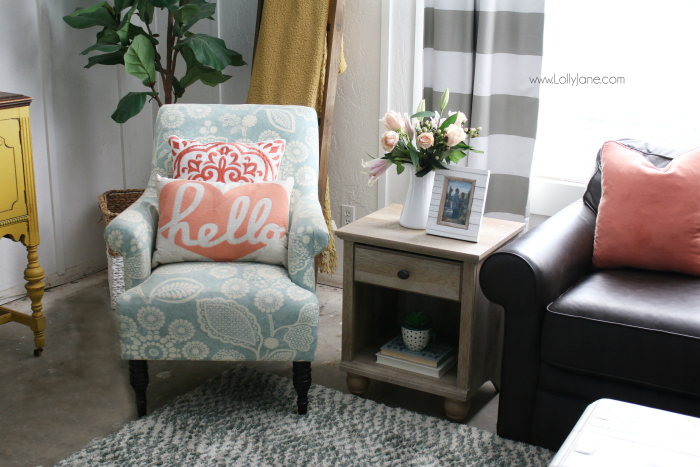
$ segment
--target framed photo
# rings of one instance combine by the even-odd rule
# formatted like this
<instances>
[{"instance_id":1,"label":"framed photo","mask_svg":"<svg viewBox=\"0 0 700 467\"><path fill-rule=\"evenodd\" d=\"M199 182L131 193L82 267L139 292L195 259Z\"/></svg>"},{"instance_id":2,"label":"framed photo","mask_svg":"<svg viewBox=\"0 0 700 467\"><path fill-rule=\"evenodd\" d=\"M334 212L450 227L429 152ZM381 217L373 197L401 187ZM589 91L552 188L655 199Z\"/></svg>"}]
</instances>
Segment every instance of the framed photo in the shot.
<instances>
[{"instance_id":1,"label":"framed photo","mask_svg":"<svg viewBox=\"0 0 700 467\"><path fill-rule=\"evenodd\" d=\"M490 172L487 170L456 166L454 166L447 170L437 170L434 183L426 231L429 234L474 242L478 242Z\"/></svg>"}]
</instances>

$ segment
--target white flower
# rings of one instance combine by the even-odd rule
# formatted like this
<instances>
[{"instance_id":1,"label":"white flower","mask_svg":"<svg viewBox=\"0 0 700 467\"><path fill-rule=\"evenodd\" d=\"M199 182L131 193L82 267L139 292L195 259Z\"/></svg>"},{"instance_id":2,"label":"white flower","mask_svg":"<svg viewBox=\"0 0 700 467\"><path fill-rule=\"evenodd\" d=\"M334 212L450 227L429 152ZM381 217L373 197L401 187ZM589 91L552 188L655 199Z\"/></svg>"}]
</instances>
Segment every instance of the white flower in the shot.
<instances>
[{"instance_id":1,"label":"white flower","mask_svg":"<svg viewBox=\"0 0 700 467\"><path fill-rule=\"evenodd\" d=\"M172 322L168 328L169 334L171 338L175 341L186 341L192 338L194 334L195 330L193 325L189 322L185 320L181 319L177 319Z\"/></svg>"},{"instance_id":2,"label":"white flower","mask_svg":"<svg viewBox=\"0 0 700 467\"><path fill-rule=\"evenodd\" d=\"M203 105L188 105L186 108L188 113L190 117L197 119L206 117L211 111L210 107Z\"/></svg>"},{"instance_id":3,"label":"white flower","mask_svg":"<svg viewBox=\"0 0 700 467\"><path fill-rule=\"evenodd\" d=\"M165 316L158 308L151 306L146 306L146 307L139 309L137 313L137 319L140 325L146 329L151 330L158 330L164 325L165 321Z\"/></svg>"},{"instance_id":4,"label":"white flower","mask_svg":"<svg viewBox=\"0 0 700 467\"><path fill-rule=\"evenodd\" d=\"M275 338L270 337L265 339L263 345L267 348L272 350L273 349L277 348L279 345L279 340Z\"/></svg>"},{"instance_id":5,"label":"white flower","mask_svg":"<svg viewBox=\"0 0 700 467\"><path fill-rule=\"evenodd\" d=\"M248 127L252 127L256 125L257 121L257 117L253 115L246 115L242 120L242 125Z\"/></svg>"},{"instance_id":6,"label":"white flower","mask_svg":"<svg viewBox=\"0 0 700 467\"><path fill-rule=\"evenodd\" d=\"M220 279L232 277L237 274L237 268L234 266L229 266L226 265L222 266L217 266L213 268L210 272L211 275L215 277Z\"/></svg>"},{"instance_id":7,"label":"white flower","mask_svg":"<svg viewBox=\"0 0 700 467\"><path fill-rule=\"evenodd\" d=\"M182 349L182 355L185 359L192 360L202 360L209 354L209 350L208 346L201 342L194 341L192 342L188 342Z\"/></svg>"},{"instance_id":8,"label":"white flower","mask_svg":"<svg viewBox=\"0 0 700 467\"><path fill-rule=\"evenodd\" d=\"M265 289L267 290L262 290L256 294L254 304L261 312L268 313L272 313L280 309L284 303L284 296L279 292L272 289Z\"/></svg>"},{"instance_id":9,"label":"white flower","mask_svg":"<svg viewBox=\"0 0 700 467\"><path fill-rule=\"evenodd\" d=\"M467 137L466 133L462 127L456 124L452 124L447 127L446 136L446 145L449 147L455 146L461 142Z\"/></svg>"},{"instance_id":10,"label":"white flower","mask_svg":"<svg viewBox=\"0 0 700 467\"><path fill-rule=\"evenodd\" d=\"M240 279L230 279L223 284L222 289L222 293L228 298L232 299L236 299L240 298L244 296L249 292L250 288L248 282L244 280Z\"/></svg>"},{"instance_id":11,"label":"white flower","mask_svg":"<svg viewBox=\"0 0 700 467\"><path fill-rule=\"evenodd\" d=\"M110 233L108 237L108 242L110 246L114 249L119 249L121 246L123 238L122 233L119 231L115 230L111 232Z\"/></svg>"},{"instance_id":12,"label":"white flower","mask_svg":"<svg viewBox=\"0 0 700 467\"><path fill-rule=\"evenodd\" d=\"M428 149L429 147L433 146L434 142L434 136L432 132L424 132L416 137L416 142L418 146L424 149Z\"/></svg>"},{"instance_id":13,"label":"white flower","mask_svg":"<svg viewBox=\"0 0 700 467\"><path fill-rule=\"evenodd\" d=\"M308 155L308 147L300 141L291 141L287 146L285 150L285 157L294 162L301 162L307 159Z\"/></svg>"},{"instance_id":14,"label":"white flower","mask_svg":"<svg viewBox=\"0 0 700 467\"><path fill-rule=\"evenodd\" d=\"M385 114L385 115L380 121L384 126L388 130L398 131L404 129L404 121L401 115L395 111L391 110Z\"/></svg>"},{"instance_id":15,"label":"white flower","mask_svg":"<svg viewBox=\"0 0 700 467\"><path fill-rule=\"evenodd\" d=\"M258 141L268 141L280 139L280 135L276 132L272 130L264 130L266 131L261 132L258 138Z\"/></svg>"},{"instance_id":16,"label":"white flower","mask_svg":"<svg viewBox=\"0 0 700 467\"><path fill-rule=\"evenodd\" d=\"M291 207L294 207L301 196L301 192L297 189L295 187L292 191L291 198ZM278 177L278 179L283 179L280 177Z\"/></svg>"},{"instance_id":17,"label":"white flower","mask_svg":"<svg viewBox=\"0 0 700 467\"><path fill-rule=\"evenodd\" d=\"M385 159L373 159L366 162L363 159L361 162L363 169L367 170L362 171L371 177L368 182L368 186L372 186L381 175L385 173L392 164L391 160Z\"/></svg>"},{"instance_id":18,"label":"white flower","mask_svg":"<svg viewBox=\"0 0 700 467\"><path fill-rule=\"evenodd\" d=\"M126 316L118 316L118 322L119 334L122 338L127 337L131 337L135 335L137 331L137 324L130 318Z\"/></svg>"},{"instance_id":19,"label":"white flower","mask_svg":"<svg viewBox=\"0 0 700 467\"><path fill-rule=\"evenodd\" d=\"M150 360L159 360L167 358L168 350L162 343L150 341L145 343L140 347L138 352L143 359Z\"/></svg>"},{"instance_id":20,"label":"white flower","mask_svg":"<svg viewBox=\"0 0 700 467\"><path fill-rule=\"evenodd\" d=\"M287 291L287 296L295 301L299 301L304 300L310 298L313 294L306 290L299 287L290 287Z\"/></svg>"},{"instance_id":21,"label":"white flower","mask_svg":"<svg viewBox=\"0 0 700 467\"><path fill-rule=\"evenodd\" d=\"M302 325L304 326L297 326L290 328L283 338L289 345L290 348L303 351L308 351L314 340L312 334L311 328L308 326Z\"/></svg>"},{"instance_id":22,"label":"white flower","mask_svg":"<svg viewBox=\"0 0 700 467\"><path fill-rule=\"evenodd\" d=\"M170 106L166 106L161 109L161 123L164 127L169 128L175 128L180 126L184 121L184 115L177 109Z\"/></svg>"},{"instance_id":23,"label":"white flower","mask_svg":"<svg viewBox=\"0 0 700 467\"><path fill-rule=\"evenodd\" d=\"M313 185L317 183L317 179L315 171L310 167L306 166L300 168L295 175L295 179L298 184L302 186L309 186Z\"/></svg>"},{"instance_id":24,"label":"white flower","mask_svg":"<svg viewBox=\"0 0 700 467\"><path fill-rule=\"evenodd\" d=\"M303 283L308 287L314 287L315 281L315 276L314 269L313 267L309 267L304 274L303 279Z\"/></svg>"},{"instance_id":25,"label":"white flower","mask_svg":"<svg viewBox=\"0 0 700 467\"><path fill-rule=\"evenodd\" d=\"M459 111L457 113L458 116L454 124L459 126L461 127L468 120L466 116L463 112ZM448 114L450 116L454 115L455 113L454 111L449 111Z\"/></svg>"},{"instance_id":26,"label":"white flower","mask_svg":"<svg viewBox=\"0 0 700 467\"><path fill-rule=\"evenodd\" d=\"M241 353L235 350L231 349L225 349L217 352L212 358L212 360L217 361L246 361L245 356Z\"/></svg>"},{"instance_id":27,"label":"white flower","mask_svg":"<svg viewBox=\"0 0 700 467\"><path fill-rule=\"evenodd\" d=\"M397 144L399 140L399 135L394 131L388 131L382 134L381 141L381 145L384 151L388 153L392 151Z\"/></svg>"},{"instance_id":28,"label":"white flower","mask_svg":"<svg viewBox=\"0 0 700 467\"><path fill-rule=\"evenodd\" d=\"M224 127L232 126L236 127L239 123L241 120L239 116L232 114L227 113L217 119L223 124Z\"/></svg>"}]
</instances>

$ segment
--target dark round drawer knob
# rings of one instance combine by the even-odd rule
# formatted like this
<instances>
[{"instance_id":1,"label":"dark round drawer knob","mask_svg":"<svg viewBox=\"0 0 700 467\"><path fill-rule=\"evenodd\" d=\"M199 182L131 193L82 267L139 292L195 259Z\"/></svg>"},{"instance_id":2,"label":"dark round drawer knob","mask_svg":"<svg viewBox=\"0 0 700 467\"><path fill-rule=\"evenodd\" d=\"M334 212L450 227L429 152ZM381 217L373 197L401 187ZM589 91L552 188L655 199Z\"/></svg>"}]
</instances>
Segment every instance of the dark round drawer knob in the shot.
<instances>
[{"instance_id":1,"label":"dark round drawer knob","mask_svg":"<svg viewBox=\"0 0 700 467\"><path fill-rule=\"evenodd\" d=\"M405 270L402 270L398 272L398 277L403 280L405 280L409 278L409 272Z\"/></svg>"}]
</instances>

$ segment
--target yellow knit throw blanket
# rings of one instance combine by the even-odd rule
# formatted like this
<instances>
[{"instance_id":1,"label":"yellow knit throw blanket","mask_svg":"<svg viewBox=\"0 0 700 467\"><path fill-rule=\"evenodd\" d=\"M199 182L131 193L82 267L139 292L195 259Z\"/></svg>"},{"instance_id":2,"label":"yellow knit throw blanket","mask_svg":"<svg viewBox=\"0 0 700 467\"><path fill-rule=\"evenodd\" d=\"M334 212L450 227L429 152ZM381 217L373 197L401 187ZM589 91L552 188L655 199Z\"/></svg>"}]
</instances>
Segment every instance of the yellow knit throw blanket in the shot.
<instances>
[{"instance_id":1,"label":"yellow knit throw blanket","mask_svg":"<svg viewBox=\"0 0 700 467\"><path fill-rule=\"evenodd\" d=\"M321 112L327 53L326 46L326 27L328 20L329 0L265 0L253 64L251 81L247 103L258 104L298 105L314 107L320 116ZM337 256L332 228L329 190L327 182L323 211L330 235L330 243L319 259L319 271L332 275L337 267ZM346 67L341 45L339 73L343 72Z\"/></svg>"}]
</instances>

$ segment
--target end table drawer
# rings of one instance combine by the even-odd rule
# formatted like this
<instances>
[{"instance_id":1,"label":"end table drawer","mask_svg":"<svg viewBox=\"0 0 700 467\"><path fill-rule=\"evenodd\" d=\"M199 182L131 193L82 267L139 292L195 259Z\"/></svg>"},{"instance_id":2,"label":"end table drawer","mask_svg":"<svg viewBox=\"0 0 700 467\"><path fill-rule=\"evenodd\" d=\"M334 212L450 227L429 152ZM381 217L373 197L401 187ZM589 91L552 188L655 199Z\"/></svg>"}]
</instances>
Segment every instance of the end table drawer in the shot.
<instances>
[{"instance_id":1,"label":"end table drawer","mask_svg":"<svg viewBox=\"0 0 700 467\"><path fill-rule=\"evenodd\" d=\"M354 280L361 282L458 301L460 300L461 262L432 258L419 255L366 246L355 245Z\"/></svg>"}]
</instances>

